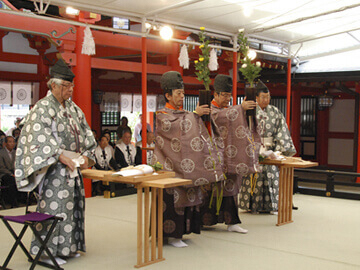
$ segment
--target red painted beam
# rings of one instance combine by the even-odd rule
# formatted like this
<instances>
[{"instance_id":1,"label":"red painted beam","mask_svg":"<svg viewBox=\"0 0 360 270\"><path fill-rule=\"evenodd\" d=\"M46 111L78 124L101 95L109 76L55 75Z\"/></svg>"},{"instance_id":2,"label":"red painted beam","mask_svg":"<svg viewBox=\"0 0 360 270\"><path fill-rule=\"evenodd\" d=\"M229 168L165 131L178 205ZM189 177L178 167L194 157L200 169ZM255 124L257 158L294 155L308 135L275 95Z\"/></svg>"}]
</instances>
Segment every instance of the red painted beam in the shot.
<instances>
[{"instance_id":1,"label":"red painted beam","mask_svg":"<svg viewBox=\"0 0 360 270\"><path fill-rule=\"evenodd\" d=\"M92 68L123 71L141 73L142 71L142 64L140 63L127 61L111 60L106 59L92 58L91 65ZM151 64L147 64L148 74L162 74L166 72L171 70L171 66L167 66Z\"/></svg>"},{"instance_id":2,"label":"red painted beam","mask_svg":"<svg viewBox=\"0 0 360 270\"><path fill-rule=\"evenodd\" d=\"M22 63L33 64L37 64L39 60L38 61L39 56L37 55L20 54L14 53L8 53L2 52L0 55L0 61L9 62Z\"/></svg>"},{"instance_id":3,"label":"red painted beam","mask_svg":"<svg viewBox=\"0 0 360 270\"><path fill-rule=\"evenodd\" d=\"M141 52L141 37L137 37L118 34L112 34L108 32L96 31L92 31L95 41L97 45L102 45L112 47L122 48L126 49L135 50ZM172 53L172 47L170 42L163 41L159 40L154 40L148 39L147 44L147 52L153 53L170 54Z\"/></svg>"},{"instance_id":4,"label":"red painted beam","mask_svg":"<svg viewBox=\"0 0 360 270\"><path fill-rule=\"evenodd\" d=\"M55 30L57 36L61 35L68 31L71 26L75 30L74 26L70 24L41 20L43 19L35 18L38 16L31 17L27 17L19 15L15 13L13 14L1 13L0 20L0 28L3 27L11 28L20 30L18 32L30 31L28 32L38 32L40 36L42 34L48 37L52 37L51 32ZM71 32L60 38L63 40L69 40L76 41L76 34ZM55 37L51 39L56 40Z\"/></svg>"},{"instance_id":5,"label":"red painted beam","mask_svg":"<svg viewBox=\"0 0 360 270\"><path fill-rule=\"evenodd\" d=\"M0 74L0 80L11 81L28 81L33 82L40 81L41 79L41 77L37 74L27 73L11 72L1 71Z\"/></svg>"}]
</instances>

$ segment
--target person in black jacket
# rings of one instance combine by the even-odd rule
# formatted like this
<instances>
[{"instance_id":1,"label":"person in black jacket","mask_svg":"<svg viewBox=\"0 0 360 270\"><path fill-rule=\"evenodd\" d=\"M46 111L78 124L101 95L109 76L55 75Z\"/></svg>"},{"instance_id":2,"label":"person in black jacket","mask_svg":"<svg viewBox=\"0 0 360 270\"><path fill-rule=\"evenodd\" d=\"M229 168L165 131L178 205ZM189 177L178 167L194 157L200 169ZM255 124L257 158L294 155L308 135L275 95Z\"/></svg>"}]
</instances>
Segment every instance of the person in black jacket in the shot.
<instances>
[{"instance_id":1,"label":"person in black jacket","mask_svg":"<svg viewBox=\"0 0 360 270\"><path fill-rule=\"evenodd\" d=\"M142 164L142 160L141 151L140 147L135 147L131 142L131 138L132 134L129 130L125 130L122 135L121 142L122 143L117 144L115 148L115 160L119 168L121 168Z\"/></svg>"},{"instance_id":2,"label":"person in black jacket","mask_svg":"<svg viewBox=\"0 0 360 270\"><path fill-rule=\"evenodd\" d=\"M114 149L110 146L108 142L108 138L104 135L102 135L99 141L99 143L96 149L95 150L95 154L96 164L94 165L95 169L100 170L116 170L119 168L118 167L114 159L113 160ZM102 184L102 181L99 181L95 179L93 179L92 184L92 196L101 195L103 194L104 188Z\"/></svg>"}]
</instances>

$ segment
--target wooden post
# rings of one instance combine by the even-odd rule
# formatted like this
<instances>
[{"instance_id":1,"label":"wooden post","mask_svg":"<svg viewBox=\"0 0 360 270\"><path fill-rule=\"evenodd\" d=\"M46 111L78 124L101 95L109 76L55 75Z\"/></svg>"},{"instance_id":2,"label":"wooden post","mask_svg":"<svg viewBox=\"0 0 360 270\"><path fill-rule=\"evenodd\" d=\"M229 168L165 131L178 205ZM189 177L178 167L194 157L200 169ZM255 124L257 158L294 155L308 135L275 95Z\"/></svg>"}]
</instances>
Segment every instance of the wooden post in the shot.
<instances>
[{"instance_id":1,"label":"wooden post","mask_svg":"<svg viewBox=\"0 0 360 270\"><path fill-rule=\"evenodd\" d=\"M164 189L160 189L159 187L158 191L159 195L158 193L158 259L163 259L163 193Z\"/></svg>"},{"instance_id":2,"label":"wooden post","mask_svg":"<svg viewBox=\"0 0 360 270\"><path fill-rule=\"evenodd\" d=\"M140 184L137 187L137 265L142 265L142 188Z\"/></svg>"},{"instance_id":3,"label":"wooden post","mask_svg":"<svg viewBox=\"0 0 360 270\"><path fill-rule=\"evenodd\" d=\"M142 147L146 147L147 145L147 56L146 37L142 37L141 41L142 43ZM142 154L142 163L145 164L147 163L147 151L143 149Z\"/></svg>"},{"instance_id":4,"label":"wooden post","mask_svg":"<svg viewBox=\"0 0 360 270\"><path fill-rule=\"evenodd\" d=\"M144 211L144 224L145 222L144 229L144 261L145 263L149 261L149 243L150 223L150 213L149 194L149 187L145 187L144 190L145 190L144 207L145 208ZM154 237L152 234L152 239L154 239Z\"/></svg>"},{"instance_id":5,"label":"wooden post","mask_svg":"<svg viewBox=\"0 0 360 270\"><path fill-rule=\"evenodd\" d=\"M287 62L287 97L287 107L286 122L289 128L290 128L290 119L291 109L290 111L291 105L291 59L289 58Z\"/></svg>"}]
</instances>

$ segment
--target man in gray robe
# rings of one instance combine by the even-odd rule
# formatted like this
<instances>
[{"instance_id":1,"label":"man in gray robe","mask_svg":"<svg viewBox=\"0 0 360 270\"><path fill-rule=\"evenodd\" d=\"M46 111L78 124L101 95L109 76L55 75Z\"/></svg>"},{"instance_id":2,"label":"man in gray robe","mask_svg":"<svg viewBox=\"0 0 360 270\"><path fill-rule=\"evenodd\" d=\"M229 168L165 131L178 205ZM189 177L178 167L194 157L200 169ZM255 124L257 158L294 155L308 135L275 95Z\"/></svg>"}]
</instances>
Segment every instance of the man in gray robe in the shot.
<instances>
[{"instance_id":1,"label":"man in gray robe","mask_svg":"<svg viewBox=\"0 0 360 270\"><path fill-rule=\"evenodd\" d=\"M58 257L67 257L78 256L77 251L85 252L84 215L85 200L83 182L79 168L84 169L94 164L94 153L96 146L96 141L81 109L69 99L72 95L74 86L73 81L74 75L61 58L50 70L51 78L48 82L49 91L46 97L38 101L26 117L18 143L16 154L15 173L16 180L19 191L29 192L38 187L40 197L37 208L39 212L63 217L63 221L58 224L48 243L49 249L60 265L67 261ZM33 240L30 251L33 255L37 254L40 246L37 240ZM38 225L37 229L43 237L47 234L47 226ZM50 259L42 258L45 261Z\"/></svg>"},{"instance_id":2,"label":"man in gray robe","mask_svg":"<svg viewBox=\"0 0 360 270\"><path fill-rule=\"evenodd\" d=\"M214 98L211 104L211 114L213 138L222 156L222 164L224 172L226 172L226 179L213 185L212 189L205 194L205 203L202 208L202 221L203 225L212 225L225 222L228 231L243 233L247 233L246 229L241 228L238 224L241 223L238 213L238 209L236 196L238 195L242 177L255 172L258 170L258 156L260 144L260 137L256 130L255 126L250 131L246 118L245 111L256 107L255 101L245 101L240 105L229 107L229 103L231 99L233 86L231 77L223 74L219 74L215 77L214 86ZM213 205L209 205L211 201ZM221 204L221 208L217 209Z\"/></svg>"},{"instance_id":3,"label":"man in gray robe","mask_svg":"<svg viewBox=\"0 0 360 270\"><path fill-rule=\"evenodd\" d=\"M167 102L164 109L157 112L156 119L156 141L153 162L159 162L163 164L164 170L175 171L176 177L194 180L190 186L165 189L164 194L164 237L169 237L169 243L176 247L183 247L187 246L181 239L184 234L195 233L200 233L201 220L200 219L200 205L202 202L202 192L200 187L207 184L218 181L223 180L223 175L216 149L200 116L204 114L209 114L209 110L208 105L197 106L196 113L186 111L182 109L184 97L184 87L182 78L179 72L171 71L163 74L161 81L161 85Z\"/></svg>"},{"instance_id":4,"label":"man in gray robe","mask_svg":"<svg viewBox=\"0 0 360 270\"><path fill-rule=\"evenodd\" d=\"M257 95L256 99L258 104L256 111L256 116L258 123L259 134L261 134L262 144L267 150L280 151L283 156L292 156L296 153L286 121L283 115L277 107L268 104L270 103L270 91L260 80L257 84ZM251 175L244 179L240 194L240 208L255 213L261 212L274 213L278 210L279 185L279 169L274 165L262 165L262 172L260 173Z\"/></svg>"}]
</instances>

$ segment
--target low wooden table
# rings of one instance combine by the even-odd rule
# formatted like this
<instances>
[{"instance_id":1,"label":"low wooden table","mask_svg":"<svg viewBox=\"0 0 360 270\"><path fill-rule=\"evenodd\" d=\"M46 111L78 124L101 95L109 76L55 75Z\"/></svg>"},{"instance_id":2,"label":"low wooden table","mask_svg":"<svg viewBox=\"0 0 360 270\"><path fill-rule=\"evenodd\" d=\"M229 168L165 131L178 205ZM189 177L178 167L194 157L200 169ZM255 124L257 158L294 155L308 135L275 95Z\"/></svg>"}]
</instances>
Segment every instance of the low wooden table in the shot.
<instances>
[{"instance_id":1,"label":"low wooden table","mask_svg":"<svg viewBox=\"0 0 360 270\"><path fill-rule=\"evenodd\" d=\"M266 165L276 165L279 169L279 191L278 214L278 220L276 225L279 226L287 224L293 222L292 217L293 191L293 186L294 168L304 168L316 166L319 164L317 162L305 161L300 158L296 157L288 157L283 160L278 160L266 159L260 163Z\"/></svg>"},{"instance_id":2,"label":"low wooden table","mask_svg":"<svg viewBox=\"0 0 360 270\"><path fill-rule=\"evenodd\" d=\"M121 176L113 175L114 171L106 171L87 169L82 171L83 177L87 178L119 183L133 184L137 190L137 264L134 266L137 268L165 260L163 257L163 189L179 186L192 184L192 180L174 178L175 172L161 171L156 174L148 174L136 176L129 176L125 177ZM150 228L152 239L150 248ZM144 191L144 200L143 197L143 189ZM150 203L150 196L151 198L151 206Z\"/></svg>"}]
</instances>

